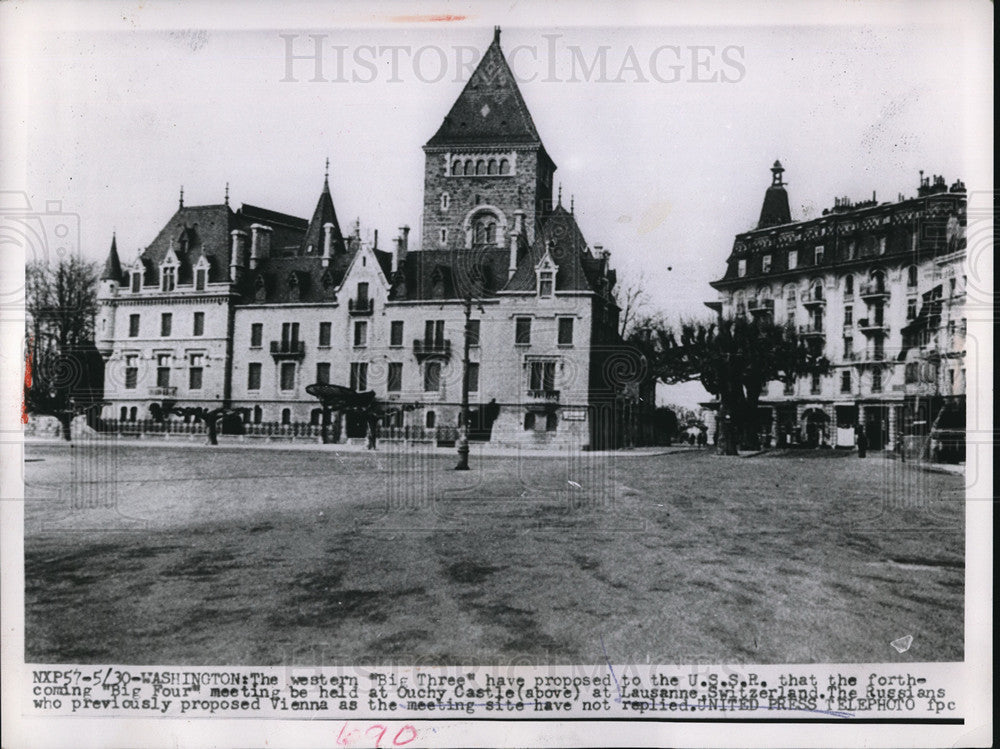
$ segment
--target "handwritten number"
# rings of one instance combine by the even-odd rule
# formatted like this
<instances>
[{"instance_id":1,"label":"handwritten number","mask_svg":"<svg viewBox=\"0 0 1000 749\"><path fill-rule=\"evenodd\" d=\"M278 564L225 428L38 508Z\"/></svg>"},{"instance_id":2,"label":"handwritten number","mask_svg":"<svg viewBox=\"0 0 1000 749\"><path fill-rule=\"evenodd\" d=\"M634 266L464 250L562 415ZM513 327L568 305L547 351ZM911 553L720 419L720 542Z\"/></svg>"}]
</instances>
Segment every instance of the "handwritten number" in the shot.
<instances>
[{"instance_id":1,"label":"handwritten number","mask_svg":"<svg viewBox=\"0 0 1000 749\"><path fill-rule=\"evenodd\" d=\"M380 724L376 724L371 726L365 731L366 735L371 733L374 729L375 730L379 731L378 736L375 741L375 745L376 749L379 749L380 743L385 734L386 730L387 730L385 726Z\"/></svg>"},{"instance_id":2,"label":"handwritten number","mask_svg":"<svg viewBox=\"0 0 1000 749\"><path fill-rule=\"evenodd\" d=\"M393 744L396 746L402 746L415 740L417 733L415 729L412 725L406 724L398 731L393 740ZM410 736L404 740L401 739L401 735L408 730Z\"/></svg>"}]
</instances>

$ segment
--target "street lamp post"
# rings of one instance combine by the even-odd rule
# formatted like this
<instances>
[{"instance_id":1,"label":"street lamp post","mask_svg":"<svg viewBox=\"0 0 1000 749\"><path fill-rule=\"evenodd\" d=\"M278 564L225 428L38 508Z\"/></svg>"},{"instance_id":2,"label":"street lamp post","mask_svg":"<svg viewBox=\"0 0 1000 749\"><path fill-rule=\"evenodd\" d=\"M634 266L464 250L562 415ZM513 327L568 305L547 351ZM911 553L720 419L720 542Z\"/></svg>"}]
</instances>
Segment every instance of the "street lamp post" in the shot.
<instances>
[{"instance_id":1,"label":"street lamp post","mask_svg":"<svg viewBox=\"0 0 1000 749\"><path fill-rule=\"evenodd\" d=\"M468 430L469 408L469 379L470 357L470 323L472 307L472 297L470 292L465 299L465 320L463 342L462 381L462 396L457 449L459 460L454 470L469 470L469 451Z\"/></svg>"}]
</instances>

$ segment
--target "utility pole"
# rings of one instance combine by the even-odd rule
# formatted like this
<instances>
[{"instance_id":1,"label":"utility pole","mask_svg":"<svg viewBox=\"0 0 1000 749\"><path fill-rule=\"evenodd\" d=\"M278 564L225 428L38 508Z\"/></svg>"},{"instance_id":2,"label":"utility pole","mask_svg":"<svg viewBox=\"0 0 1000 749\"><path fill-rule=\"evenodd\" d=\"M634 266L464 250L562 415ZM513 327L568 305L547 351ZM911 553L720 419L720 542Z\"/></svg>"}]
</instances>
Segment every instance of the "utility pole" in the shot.
<instances>
[{"instance_id":1,"label":"utility pole","mask_svg":"<svg viewBox=\"0 0 1000 749\"><path fill-rule=\"evenodd\" d=\"M470 471L469 462L468 422L469 418L469 380L470 358L470 323L472 307L472 297L471 289L467 293L465 299L465 320L463 340L462 383L462 396L457 449L459 461L454 470Z\"/></svg>"}]
</instances>

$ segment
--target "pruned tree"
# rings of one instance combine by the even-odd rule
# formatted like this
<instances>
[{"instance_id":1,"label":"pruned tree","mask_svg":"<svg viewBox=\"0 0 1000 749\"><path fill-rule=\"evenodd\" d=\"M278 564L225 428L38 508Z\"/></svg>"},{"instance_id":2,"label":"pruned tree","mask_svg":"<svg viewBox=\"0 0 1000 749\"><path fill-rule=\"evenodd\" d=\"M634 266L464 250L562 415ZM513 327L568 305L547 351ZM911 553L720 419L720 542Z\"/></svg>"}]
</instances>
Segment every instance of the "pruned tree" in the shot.
<instances>
[{"instance_id":1,"label":"pruned tree","mask_svg":"<svg viewBox=\"0 0 1000 749\"><path fill-rule=\"evenodd\" d=\"M163 423L170 414L194 419L205 424L210 445L218 445L217 437L219 421L234 416L244 420L251 410L245 407L219 407L211 409L200 406L189 407L177 405L175 401L166 400L161 403L151 403L148 410L155 421Z\"/></svg>"},{"instance_id":2,"label":"pruned tree","mask_svg":"<svg viewBox=\"0 0 1000 749\"><path fill-rule=\"evenodd\" d=\"M655 376L663 382L671 384L697 380L719 400L720 451L728 455L736 455L738 443L754 447L758 438L758 406L761 394L769 381L788 383L801 376L828 372L829 363L822 355L821 348L800 337L792 326L780 325L767 318L750 319L740 316L720 319L713 322L689 321L681 323L677 330L664 326L655 328L650 340L649 354Z\"/></svg>"},{"instance_id":3,"label":"pruned tree","mask_svg":"<svg viewBox=\"0 0 1000 749\"><path fill-rule=\"evenodd\" d=\"M94 347L94 318L97 308L98 265L73 256L61 259L57 264L33 263L25 267L25 298L27 357L31 364L30 378L25 378L25 407L30 414L54 416L59 419L64 439L71 440L71 424L74 416L92 411L99 404L103 394L103 361Z\"/></svg>"}]
</instances>

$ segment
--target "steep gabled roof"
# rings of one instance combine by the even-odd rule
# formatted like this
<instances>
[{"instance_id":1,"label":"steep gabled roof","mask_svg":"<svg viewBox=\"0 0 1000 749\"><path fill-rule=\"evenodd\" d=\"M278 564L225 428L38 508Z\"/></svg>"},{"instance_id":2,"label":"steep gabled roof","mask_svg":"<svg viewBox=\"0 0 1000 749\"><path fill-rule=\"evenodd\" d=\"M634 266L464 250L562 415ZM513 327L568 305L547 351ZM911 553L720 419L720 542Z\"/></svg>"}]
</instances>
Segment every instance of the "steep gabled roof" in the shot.
<instances>
[{"instance_id":1,"label":"steep gabled roof","mask_svg":"<svg viewBox=\"0 0 1000 749\"><path fill-rule=\"evenodd\" d=\"M113 280L117 282L121 282L123 275L122 268L117 250L115 234L113 234L111 246L100 280Z\"/></svg>"},{"instance_id":2,"label":"steep gabled roof","mask_svg":"<svg viewBox=\"0 0 1000 749\"><path fill-rule=\"evenodd\" d=\"M187 206L179 208L150 244L146 248L142 257L146 271L144 278L144 286L157 286L159 282L159 267L169 251L172 243L183 235L190 240L183 253L175 246L183 271L178 281L184 282L185 274L203 253L210 262L209 280L215 282L227 280L230 244L230 232L235 229L248 229L250 223L225 205L210 205L206 206Z\"/></svg>"},{"instance_id":3,"label":"steep gabled roof","mask_svg":"<svg viewBox=\"0 0 1000 749\"><path fill-rule=\"evenodd\" d=\"M556 278L556 291L599 291L600 278L603 271L604 261L593 256L572 213L568 212L560 203L553 211L539 219L535 240L529 251L519 260L517 270L503 290L510 291L534 291L536 287L535 268L545 254L548 242L553 242L549 254L558 267Z\"/></svg>"},{"instance_id":4,"label":"steep gabled roof","mask_svg":"<svg viewBox=\"0 0 1000 749\"><path fill-rule=\"evenodd\" d=\"M462 146L500 144L543 145L509 66L500 47L500 33L497 27L493 41L435 135L427 142L426 147L455 145Z\"/></svg>"},{"instance_id":5,"label":"steep gabled roof","mask_svg":"<svg viewBox=\"0 0 1000 749\"><path fill-rule=\"evenodd\" d=\"M408 253L402 265L400 278L395 279L392 298L403 300L456 299L464 297L466 282L470 280L476 284L483 296L493 296L506 280L509 251L502 248L489 247L470 250L423 250ZM401 296L400 280L405 284L405 296Z\"/></svg>"}]
</instances>

